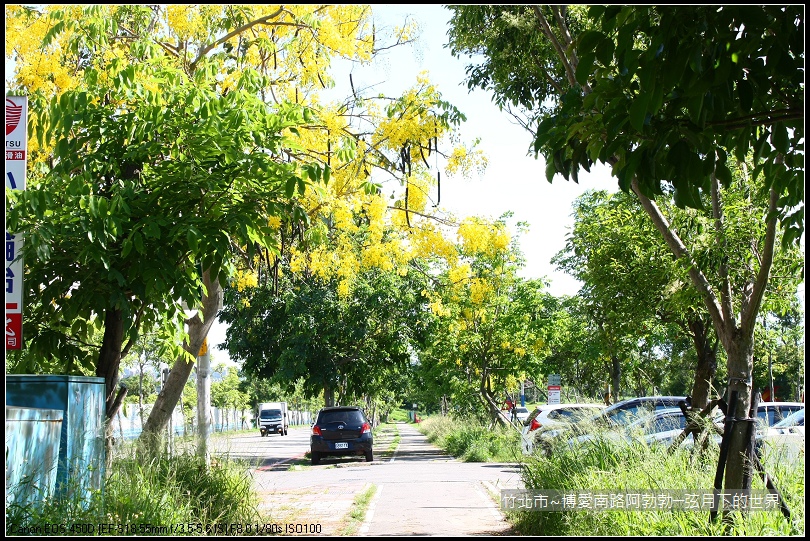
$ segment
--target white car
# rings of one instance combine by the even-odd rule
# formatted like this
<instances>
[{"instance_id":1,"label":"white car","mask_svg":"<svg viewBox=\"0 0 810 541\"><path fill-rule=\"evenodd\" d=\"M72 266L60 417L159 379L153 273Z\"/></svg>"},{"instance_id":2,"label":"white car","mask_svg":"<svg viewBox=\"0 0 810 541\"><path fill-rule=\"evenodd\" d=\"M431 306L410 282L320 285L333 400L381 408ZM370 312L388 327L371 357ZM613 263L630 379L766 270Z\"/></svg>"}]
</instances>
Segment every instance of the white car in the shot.
<instances>
[{"instance_id":1,"label":"white car","mask_svg":"<svg viewBox=\"0 0 810 541\"><path fill-rule=\"evenodd\" d=\"M617 441L642 441L650 445L658 443L668 444L683 431L686 425L686 418L680 408L669 408L652 412L641 416L625 426L616 426L594 433L582 435L569 440L569 445L576 445L602 438Z\"/></svg>"},{"instance_id":2,"label":"white car","mask_svg":"<svg viewBox=\"0 0 810 541\"><path fill-rule=\"evenodd\" d=\"M758 406L757 417L757 428L758 432L763 432L799 410L803 410L805 406L803 402L783 402L760 402ZM722 423L725 416L722 412L718 412L715 418L716 422Z\"/></svg>"},{"instance_id":3,"label":"white car","mask_svg":"<svg viewBox=\"0 0 810 541\"><path fill-rule=\"evenodd\" d=\"M565 404L552 404L537 407L524 422L524 426L522 430L522 452L527 455L533 453L535 437L542 432L559 428L591 418L604 409L606 405L595 403L569 403Z\"/></svg>"},{"instance_id":4,"label":"white car","mask_svg":"<svg viewBox=\"0 0 810 541\"><path fill-rule=\"evenodd\" d=\"M766 432L758 437L758 445L763 445L763 451L771 453L780 453L781 457L793 461L804 455L805 446L804 433L804 418L805 410L801 409L796 411L766 430Z\"/></svg>"}]
</instances>

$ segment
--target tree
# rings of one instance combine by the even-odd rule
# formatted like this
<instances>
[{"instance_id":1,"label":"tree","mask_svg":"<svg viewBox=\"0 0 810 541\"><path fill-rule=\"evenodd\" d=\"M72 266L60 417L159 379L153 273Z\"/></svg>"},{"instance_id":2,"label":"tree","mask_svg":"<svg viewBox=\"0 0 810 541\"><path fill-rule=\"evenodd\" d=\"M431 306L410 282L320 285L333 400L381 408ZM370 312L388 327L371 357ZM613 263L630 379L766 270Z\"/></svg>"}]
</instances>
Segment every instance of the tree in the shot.
<instances>
[{"instance_id":1,"label":"tree","mask_svg":"<svg viewBox=\"0 0 810 541\"><path fill-rule=\"evenodd\" d=\"M84 83L133 93L178 92L176 101L168 100L169 113L196 119L186 127L200 132L157 131L160 137L141 141L149 133L132 121L128 129L113 130L108 149L133 148L135 156L97 155L98 161L132 174L144 172L123 158L162 159L161 152L184 146L186 153L161 162L165 172L206 174L227 183L234 167L244 166L245 182L273 175L276 189L268 198L258 193L234 200L223 196L181 213L186 220L211 218L202 209L238 232L200 229L200 223L177 224L177 230L189 231L186 265L175 269L187 277L173 291L173 306L144 303L145 317L162 314L183 332L177 300L182 297L206 317L187 321L189 336L147 423L147 432L158 433L173 409L218 308L219 289L232 272L234 261L243 255L251 266L257 253L273 268L281 250L290 250L290 239L303 236L311 220L327 219L357 205L370 205L381 185L371 181L371 171L384 171L405 188L392 206L404 228L423 212L431 177L416 158L423 153L440 152L438 143L463 117L423 78L400 98L369 100L353 86L344 103L324 103L318 91L334 86L329 71L332 56L367 63L376 51L411 41L412 27L394 29L392 43L379 43L368 6L280 6L134 6L117 6L14 8L7 10L7 50L15 61L20 92L55 95L54 115L68 105L64 134L85 120L74 106L84 106L82 89L63 99L62 94ZM296 144L268 146L256 179L248 174L247 161L262 161L255 155L243 158L244 148L221 149L214 134L225 133L233 126L241 126L239 96L249 89L252 98L282 116L294 110L317 111L317 122L298 129L290 123L267 120L267 115L248 119L238 136L253 132L252 120L261 125L248 149L267 145L260 134L272 132L295 138ZM250 220L226 218L215 205L229 200L249 215ZM116 347L104 348L113 361L100 363L113 393ZM164 240L170 232L159 230L175 220L167 219L166 225L156 220L147 232L152 239ZM467 151L450 154L447 165L458 168L473 153ZM143 113L143 120L155 124L165 112L154 108ZM40 149L46 160L53 152L63 158L66 145ZM329 186L307 189L309 180L330 179ZM167 288L179 277L159 276ZM175 70L168 85L158 76ZM125 331L136 329L124 313ZM40 344L51 352L61 343ZM351 283L352 273L343 276L345 289ZM79 186L87 179L76 174L73 181ZM137 237L127 240L141 253ZM243 116L251 113L255 104L240 110ZM115 77L97 77L109 70ZM181 196L186 184L178 179ZM344 272L352 266L338 265Z\"/></svg>"},{"instance_id":2,"label":"tree","mask_svg":"<svg viewBox=\"0 0 810 541\"><path fill-rule=\"evenodd\" d=\"M413 351L419 350L419 341L424 339L428 318L420 317L425 301L420 295L419 276L413 273L401 277L398 273L368 270L347 295L341 295L339 280L325 280L303 274L285 273L280 282L281 292L274 291L270 285L228 290L228 297L220 318L229 324L225 345L232 358L242 362L243 371L251 377L270 378L292 393L298 382L303 381L304 389L309 396L323 395L325 405L344 404L362 396L396 389L400 375L408 370Z\"/></svg>"},{"instance_id":3,"label":"tree","mask_svg":"<svg viewBox=\"0 0 810 541\"><path fill-rule=\"evenodd\" d=\"M142 326L154 327L181 321L180 299L196 304L201 299L199 264L214 276L207 285L226 280L236 253L231 246L268 242L273 238L260 232L267 227L267 216L289 210L288 180L294 182L293 192L303 180L295 166L278 159L284 144L282 130L303 123L302 109L291 106L273 111L255 97L253 86L238 87L226 96L212 98L206 88L215 80L202 75L194 82L172 68L152 69L152 52L144 51L144 66L118 67L114 61L103 71L88 70L82 90L69 90L46 106L43 98L32 99L31 116L41 147L53 146L51 167L42 165L26 191L10 201L9 226L25 235L26 287L38 305L31 318L42 325L43 334L31 334L28 347L66 359L78 350L58 346L86 339L92 327L104 330L95 361L81 359L80 364L95 364L95 374L106 379L108 417L113 415L121 396L116 394L120 359L133 345ZM53 333L61 339L54 348Z\"/></svg>"},{"instance_id":4,"label":"tree","mask_svg":"<svg viewBox=\"0 0 810 541\"><path fill-rule=\"evenodd\" d=\"M165 355L165 342L158 340L156 335L144 333L140 337L128 356L122 359L122 365L137 366L137 375L122 379L121 383L129 389L127 400L137 400L141 427L145 425L144 412L144 399L156 397L159 390L159 383L161 365L170 363L173 357ZM137 390L137 396L133 395L133 390Z\"/></svg>"},{"instance_id":5,"label":"tree","mask_svg":"<svg viewBox=\"0 0 810 541\"><path fill-rule=\"evenodd\" d=\"M241 390L241 380L238 367L233 366L227 366L220 364L213 370L221 376L219 380L211 383L211 402L214 406L225 409L230 408L234 410L234 415L236 415L236 411L243 410L249 406L249 396Z\"/></svg>"},{"instance_id":6,"label":"tree","mask_svg":"<svg viewBox=\"0 0 810 541\"><path fill-rule=\"evenodd\" d=\"M604 192L588 192L574 203L575 224L564 249L551 260L584 284L581 294L602 308L612 328L630 341L630 351L637 349L639 341L649 336L660 324L673 324L672 333L684 333L692 337L698 361L690 396L694 407L701 409L710 403L710 390L716 370L716 345L711 345L710 321L686 275L679 270L665 244L641 211L637 201L622 192L612 196ZM613 381L614 396L619 396L618 381ZM691 230L697 232L698 227L694 224Z\"/></svg>"},{"instance_id":7,"label":"tree","mask_svg":"<svg viewBox=\"0 0 810 541\"><path fill-rule=\"evenodd\" d=\"M468 69L468 85L492 90L499 105L521 109L534 139L533 150L544 155L548 180L559 174L576 181L579 169L599 162L611 165L622 189L634 193L675 256L686 263L691 281L702 297L727 356L729 391L740 394L735 417L747 418L752 388L754 330L772 266L778 221L783 227L784 247L800 240L803 229L804 53L803 8L799 6L583 6L569 10L564 6L457 6L451 21L450 46L455 55L481 53L484 60ZM765 178L766 205L754 207L764 223L757 238L756 257L738 271L747 273L743 289L731 291L730 268L720 257L725 248L724 198L731 186L731 160L741 163L753 158L752 176ZM715 252L721 259L719 285L710 285L701 266L653 200L670 193L678 206L703 207L705 194L713 212ZM746 444L747 423L736 423L731 437L725 487L742 489L746 478L743 457Z\"/></svg>"},{"instance_id":8,"label":"tree","mask_svg":"<svg viewBox=\"0 0 810 541\"><path fill-rule=\"evenodd\" d=\"M601 398L605 383L602 358L602 349L598 331L588 316L585 299L578 295L571 297L549 297L546 303L547 318L550 324L546 326L546 352L542 359L542 374L560 374L567 387L571 386L576 394L583 394L590 399L597 397Z\"/></svg>"},{"instance_id":9,"label":"tree","mask_svg":"<svg viewBox=\"0 0 810 541\"><path fill-rule=\"evenodd\" d=\"M474 412L484 412L493 424L506 422L499 414L505 391L515 388L527 373L533 373L537 366L539 354L544 351L543 284L542 280L524 280L516 275L522 263L522 256L507 229L505 217L492 223L479 218L465 219L459 228L455 253L449 253L443 261L438 261L434 272L437 276L435 285L424 293L430 301L430 309L438 318L438 327L429 348L421 358L426 375L432 379L440 395L449 395L456 405Z\"/></svg>"}]
</instances>

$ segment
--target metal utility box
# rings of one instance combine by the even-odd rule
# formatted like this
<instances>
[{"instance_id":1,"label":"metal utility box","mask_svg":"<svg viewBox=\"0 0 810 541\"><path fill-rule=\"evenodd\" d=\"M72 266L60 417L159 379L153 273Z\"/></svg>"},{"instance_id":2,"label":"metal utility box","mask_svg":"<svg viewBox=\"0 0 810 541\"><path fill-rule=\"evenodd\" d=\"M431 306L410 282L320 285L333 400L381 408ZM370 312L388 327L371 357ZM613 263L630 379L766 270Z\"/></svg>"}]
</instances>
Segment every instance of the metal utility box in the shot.
<instances>
[{"instance_id":1,"label":"metal utility box","mask_svg":"<svg viewBox=\"0 0 810 541\"><path fill-rule=\"evenodd\" d=\"M46 500L54 496L63 414L61 410L18 407L6 405L5 409L6 481L6 505L14 504L24 508L30 505L37 506Z\"/></svg>"},{"instance_id":2,"label":"metal utility box","mask_svg":"<svg viewBox=\"0 0 810 541\"><path fill-rule=\"evenodd\" d=\"M103 488L106 455L105 440L105 386L103 378L97 377L58 375L18 375L6 374L6 406L62 410L63 414L56 479L56 494L89 502L91 491L99 491Z\"/></svg>"}]
</instances>

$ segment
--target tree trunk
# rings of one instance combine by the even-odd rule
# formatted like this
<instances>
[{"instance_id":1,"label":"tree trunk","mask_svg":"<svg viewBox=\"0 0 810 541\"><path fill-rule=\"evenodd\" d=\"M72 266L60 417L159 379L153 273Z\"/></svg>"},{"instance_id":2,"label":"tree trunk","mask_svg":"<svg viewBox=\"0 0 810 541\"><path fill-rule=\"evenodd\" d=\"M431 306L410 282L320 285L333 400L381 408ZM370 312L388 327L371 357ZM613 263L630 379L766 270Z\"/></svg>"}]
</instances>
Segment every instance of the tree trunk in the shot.
<instances>
[{"instance_id":1,"label":"tree trunk","mask_svg":"<svg viewBox=\"0 0 810 541\"><path fill-rule=\"evenodd\" d=\"M732 413L735 419L748 419L753 389L752 379L753 369L753 340L737 332L734 339L728 348L728 360L729 384L727 398L733 390L738 392L737 408ZM748 442L747 438L749 426L747 422L738 421L733 424L730 439L727 463L726 464L724 488L729 490L751 488L743 486L743 480L751 478L750 468L752 467L751 461L744 457Z\"/></svg>"},{"instance_id":2,"label":"tree trunk","mask_svg":"<svg viewBox=\"0 0 810 541\"><path fill-rule=\"evenodd\" d=\"M711 399L710 393L717 366L716 349L717 345L710 345L709 334L703 320L697 319L688 321L697 355L697 366L695 372L695 377L691 394L691 404L693 409L699 411L706 407Z\"/></svg>"},{"instance_id":3,"label":"tree trunk","mask_svg":"<svg viewBox=\"0 0 810 541\"><path fill-rule=\"evenodd\" d=\"M119 372L124 333L124 324L123 313L121 309L108 308L105 314L103 339L97 363L96 376L104 378L105 388L106 445L108 456L112 447L113 427L112 422L123 399L122 391L125 395L125 390L118 391Z\"/></svg>"},{"instance_id":4,"label":"tree trunk","mask_svg":"<svg viewBox=\"0 0 810 541\"><path fill-rule=\"evenodd\" d=\"M502 415L500 415L500 407L492 397L491 393L488 389L488 373L485 369L482 374L479 391L480 396L485 406L490 413L492 420L492 425L493 427L498 424L505 426L507 424Z\"/></svg>"},{"instance_id":5,"label":"tree trunk","mask_svg":"<svg viewBox=\"0 0 810 541\"><path fill-rule=\"evenodd\" d=\"M334 391L332 387L326 384L324 386L324 406L329 407L334 406L335 400L334 395Z\"/></svg>"},{"instance_id":6,"label":"tree trunk","mask_svg":"<svg viewBox=\"0 0 810 541\"><path fill-rule=\"evenodd\" d=\"M151 449L156 450L160 438L160 434L164 431L179 400L183 389L191 373L195 362L186 360L186 356L181 356L175 362L149 416L139 439ZM216 277L212 277L207 269L203 274L203 283L208 293L202 297L203 313L203 320L198 314L187 320L189 340L183 344L183 349L195 359L200 351L212 325L222 304L222 289Z\"/></svg>"},{"instance_id":7,"label":"tree trunk","mask_svg":"<svg viewBox=\"0 0 810 541\"><path fill-rule=\"evenodd\" d=\"M735 309L728 269L723 262L719 265L720 297L719 302L713 288L688 250L655 203L640 191L637 180L633 178L631 185L644 209L676 258L685 260L689 267L689 277L702 297L710 315L717 335L727 354L728 391L727 398L733 390L738 392L738 402L732 417L739 419L748 419L753 387L753 348L756 317L760 309L772 266L776 239L777 207L778 195L775 190L770 189L765 239L752 239L758 246L760 266L752 280L742 286L737 308ZM746 437L748 430L748 422L736 422L730 431L730 440L724 487L728 490L743 489L745 469L751 465L744 455L747 444ZM711 182L712 213L714 218L718 241L716 249L721 253L726 248L722 241L724 221L719 182L714 176Z\"/></svg>"},{"instance_id":8,"label":"tree trunk","mask_svg":"<svg viewBox=\"0 0 810 541\"><path fill-rule=\"evenodd\" d=\"M112 406L115 399L116 389L119 379L119 371L123 338L123 314L121 310L109 308L105 313L104 334L97 365L96 376L104 378L105 382L105 409L108 420L113 417Z\"/></svg>"},{"instance_id":9,"label":"tree trunk","mask_svg":"<svg viewBox=\"0 0 810 541\"><path fill-rule=\"evenodd\" d=\"M617 355L613 354L611 356L611 365L610 369L612 386L613 402L616 402L620 401L621 367L621 362Z\"/></svg>"},{"instance_id":10,"label":"tree trunk","mask_svg":"<svg viewBox=\"0 0 810 541\"><path fill-rule=\"evenodd\" d=\"M144 362L139 362L139 397L138 395L139 411L140 424L142 428L144 423L143 412L144 414L143 401L143 381L144 373L143 375L144 366Z\"/></svg>"}]
</instances>

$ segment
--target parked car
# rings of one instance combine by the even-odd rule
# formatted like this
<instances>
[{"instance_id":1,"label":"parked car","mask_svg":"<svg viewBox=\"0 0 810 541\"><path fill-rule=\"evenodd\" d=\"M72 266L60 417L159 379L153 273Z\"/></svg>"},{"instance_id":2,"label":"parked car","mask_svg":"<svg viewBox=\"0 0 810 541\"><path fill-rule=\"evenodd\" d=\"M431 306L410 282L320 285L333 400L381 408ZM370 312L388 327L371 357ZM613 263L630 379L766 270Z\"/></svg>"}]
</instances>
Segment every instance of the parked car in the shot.
<instances>
[{"instance_id":1,"label":"parked car","mask_svg":"<svg viewBox=\"0 0 810 541\"><path fill-rule=\"evenodd\" d=\"M665 444L673 439L682 432L686 425L686 418L680 408L668 408L650 412L646 415L642 414L627 425L611 425L603 428L599 431L578 436L569 440L569 445L580 444L602 438L628 441L641 441L649 445L659 443Z\"/></svg>"},{"instance_id":2,"label":"parked car","mask_svg":"<svg viewBox=\"0 0 810 541\"><path fill-rule=\"evenodd\" d=\"M768 435L783 434L787 432L804 434L805 409L803 407L802 409L795 411L768 429L767 433Z\"/></svg>"},{"instance_id":3,"label":"parked car","mask_svg":"<svg viewBox=\"0 0 810 541\"><path fill-rule=\"evenodd\" d=\"M757 417L757 438L760 439L767 433L771 434L776 439L777 432L770 432L770 429L774 428L786 419L796 413L804 410L804 404L800 402L760 402L758 406ZM722 430L724 423L725 414L718 409L711 420ZM722 440L722 436L716 432L712 437L716 444L720 444ZM693 438L689 437L684 443L687 448L693 444ZM669 440L670 444L678 434L677 433Z\"/></svg>"},{"instance_id":4,"label":"parked car","mask_svg":"<svg viewBox=\"0 0 810 541\"><path fill-rule=\"evenodd\" d=\"M537 435L545 431L561 427L593 417L606 407L602 404L582 403L569 403L565 404L552 404L540 406L534 409L524 422L524 426L522 430L522 453L531 454L534 449L534 443Z\"/></svg>"},{"instance_id":5,"label":"parked car","mask_svg":"<svg viewBox=\"0 0 810 541\"><path fill-rule=\"evenodd\" d=\"M679 407L679 403L686 400L686 396L648 396L623 400L605 408L596 414L575 424L570 424L544 431L537 436L536 441L540 443L546 453L550 453L553 440L565 438L564 441L589 433L601 430L625 426L648 413L676 407Z\"/></svg>"},{"instance_id":6,"label":"parked car","mask_svg":"<svg viewBox=\"0 0 810 541\"><path fill-rule=\"evenodd\" d=\"M757 417L766 423L768 427L773 427L777 424L796 412L804 410L805 405L801 402L790 402L785 401L781 402L760 402ZM761 423L758 423L762 429L763 427Z\"/></svg>"},{"instance_id":7,"label":"parked car","mask_svg":"<svg viewBox=\"0 0 810 541\"><path fill-rule=\"evenodd\" d=\"M318 465L323 457L330 456L360 455L365 457L366 462L373 462L373 438L371 425L362 408L354 406L324 407L318 413L311 430L310 443L310 449L311 461L313 465Z\"/></svg>"},{"instance_id":8,"label":"parked car","mask_svg":"<svg viewBox=\"0 0 810 541\"><path fill-rule=\"evenodd\" d=\"M794 402L780 401L778 402L760 402L758 406L757 418L758 416L757 431L762 432L773 426L797 411L803 410L805 406L803 402ZM722 424L724 415L721 411L714 419Z\"/></svg>"},{"instance_id":9,"label":"parked car","mask_svg":"<svg viewBox=\"0 0 810 541\"><path fill-rule=\"evenodd\" d=\"M569 403L567 404L552 404L540 406L534 409L523 424L529 426L529 432L543 428L558 427L588 419L598 414L606 407L602 404L584 403Z\"/></svg>"},{"instance_id":10,"label":"parked car","mask_svg":"<svg viewBox=\"0 0 810 541\"><path fill-rule=\"evenodd\" d=\"M804 456L805 450L805 443L804 424L805 410L803 408L794 412L775 424L757 437L757 444L761 452L779 453L783 459L792 461Z\"/></svg>"}]
</instances>

